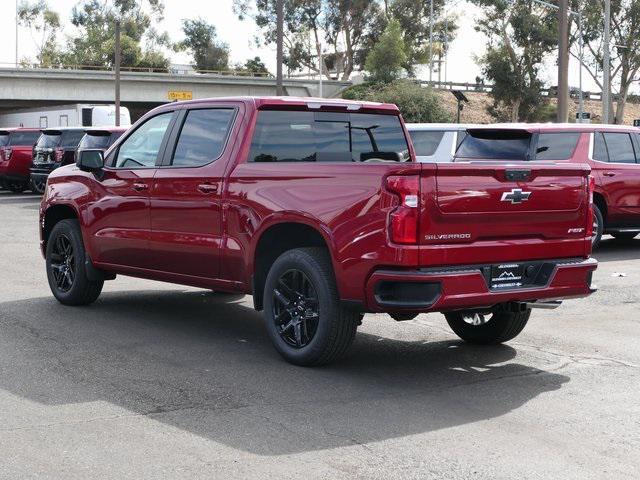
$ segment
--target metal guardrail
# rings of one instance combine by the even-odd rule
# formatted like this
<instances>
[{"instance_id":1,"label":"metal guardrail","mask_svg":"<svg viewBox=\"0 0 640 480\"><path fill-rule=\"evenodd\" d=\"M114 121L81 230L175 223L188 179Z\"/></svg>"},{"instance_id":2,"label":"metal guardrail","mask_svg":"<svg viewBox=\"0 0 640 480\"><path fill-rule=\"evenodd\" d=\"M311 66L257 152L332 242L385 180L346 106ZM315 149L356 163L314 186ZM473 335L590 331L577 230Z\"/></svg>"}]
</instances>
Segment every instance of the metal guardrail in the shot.
<instances>
[{"instance_id":1,"label":"metal guardrail","mask_svg":"<svg viewBox=\"0 0 640 480\"><path fill-rule=\"evenodd\" d=\"M490 93L494 85L482 83L462 82L445 82L435 80L437 81L418 81L422 86L429 87L440 90L459 90L465 92L471 92ZM601 100L602 96L602 92L597 92L583 91L583 98L586 100ZM557 97L557 87L552 87L541 90L542 95L548 97L553 98ZM577 99L579 95L579 91L575 88L570 88L570 97Z\"/></svg>"},{"instance_id":2,"label":"metal guardrail","mask_svg":"<svg viewBox=\"0 0 640 480\"><path fill-rule=\"evenodd\" d=\"M222 76L230 76L268 78L273 78L274 76L267 72L261 72L241 70L206 70L196 69L189 66L170 66L166 68L150 67L133 67L123 66L119 69L123 72L158 73L165 73L177 75L183 75L206 74ZM0 63L0 68L10 69L39 70L37 71L48 70L62 71L64 70L114 72L114 68L96 65L73 64L55 65L26 64L22 63L16 66L16 63Z\"/></svg>"}]
</instances>

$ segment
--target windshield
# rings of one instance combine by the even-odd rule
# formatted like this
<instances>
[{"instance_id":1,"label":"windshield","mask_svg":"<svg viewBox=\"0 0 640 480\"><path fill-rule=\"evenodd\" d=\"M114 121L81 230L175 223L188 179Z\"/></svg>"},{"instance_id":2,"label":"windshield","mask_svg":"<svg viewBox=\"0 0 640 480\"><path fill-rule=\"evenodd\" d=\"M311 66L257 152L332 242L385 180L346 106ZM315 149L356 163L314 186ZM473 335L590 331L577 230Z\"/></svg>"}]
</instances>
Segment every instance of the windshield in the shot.
<instances>
[{"instance_id":1,"label":"windshield","mask_svg":"<svg viewBox=\"0 0 640 480\"><path fill-rule=\"evenodd\" d=\"M258 162L396 162L410 161L408 146L398 115L351 113L298 111L261 111L258 116L250 153L249 161Z\"/></svg>"},{"instance_id":2,"label":"windshield","mask_svg":"<svg viewBox=\"0 0 640 480\"><path fill-rule=\"evenodd\" d=\"M458 148L455 158L487 160L528 160L529 150L532 134L523 130L469 130L467 135Z\"/></svg>"},{"instance_id":3,"label":"windshield","mask_svg":"<svg viewBox=\"0 0 640 480\"><path fill-rule=\"evenodd\" d=\"M110 134L90 134L86 133L82 138L78 146L79 149L105 149L109 146L110 140Z\"/></svg>"},{"instance_id":4,"label":"windshield","mask_svg":"<svg viewBox=\"0 0 640 480\"><path fill-rule=\"evenodd\" d=\"M61 133L53 134L47 134L43 133L39 138L36 145L37 148L54 148L58 146L60 142L61 137Z\"/></svg>"},{"instance_id":5,"label":"windshield","mask_svg":"<svg viewBox=\"0 0 640 480\"><path fill-rule=\"evenodd\" d=\"M8 144L9 139L9 135L7 134L0 134L0 147L5 146Z\"/></svg>"}]
</instances>

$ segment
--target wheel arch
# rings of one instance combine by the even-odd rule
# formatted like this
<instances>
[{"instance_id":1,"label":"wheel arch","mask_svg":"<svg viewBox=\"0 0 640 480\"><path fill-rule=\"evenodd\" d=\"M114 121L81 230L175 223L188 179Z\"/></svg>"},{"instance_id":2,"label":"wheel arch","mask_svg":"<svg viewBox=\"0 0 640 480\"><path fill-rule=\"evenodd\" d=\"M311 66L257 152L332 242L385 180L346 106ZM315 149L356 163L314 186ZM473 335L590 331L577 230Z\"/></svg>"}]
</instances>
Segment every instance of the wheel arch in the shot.
<instances>
[{"instance_id":1,"label":"wheel arch","mask_svg":"<svg viewBox=\"0 0 640 480\"><path fill-rule=\"evenodd\" d=\"M594 203L599 209L602 215L604 220L606 221L608 212L607 200L603 192L595 191L593 195L593 199Z\"/></svg>"},{"instance_id":2,"label":"wheel arch","mask_svg":"<svg viewBox=\"0 0 640 480\"><path fill-rule=\"evenodd\" d=\"M41 237L45 247L52 230L56 224L65 219L75 219L80 221L80 216L77 211L73 206L66 204L53 204L46 209L43 216L42 222L40 226L41 230Z\"/></svg>"},{"instance_id":3,"label":"wheel arch","mask_svg":"<svg viewBox=\"0 0 640 480\"><path fill-rule=\"evenodd\" d=\"M252 277L251 288L256 310L262 310L264 287L267 275L275 260L284 252L295 248L314 247L321 247L326 249L330 255L335 273L335 264L329 234L317 225L307 220L295 220L277 221L270 224L263 229L257 237L250 265L250 270Z\"/></svg>"}]
</instances>

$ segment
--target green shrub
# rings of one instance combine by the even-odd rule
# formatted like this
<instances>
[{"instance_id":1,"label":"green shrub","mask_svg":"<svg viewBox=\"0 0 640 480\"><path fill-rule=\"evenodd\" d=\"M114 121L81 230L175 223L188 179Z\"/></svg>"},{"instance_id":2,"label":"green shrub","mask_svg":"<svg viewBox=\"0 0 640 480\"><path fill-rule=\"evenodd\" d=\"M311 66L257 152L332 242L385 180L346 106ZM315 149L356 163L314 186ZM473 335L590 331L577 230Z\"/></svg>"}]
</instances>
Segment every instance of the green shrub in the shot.
<instances>
[{"instance_id":1,"label":"green shrub","mask_svg":"<svg viewBox=\"0 0 640 480\"><path fill-rule=\"evenodd\" d=\"M427 123L452 122L453 118L441 105L439 97L428 88L421 87L418 83L408 80L398 80L388 84L361 84L350 87L342 92L342 98L354 100L361 100L397 104L406 122Z\"/></svg>"}]
</instances>

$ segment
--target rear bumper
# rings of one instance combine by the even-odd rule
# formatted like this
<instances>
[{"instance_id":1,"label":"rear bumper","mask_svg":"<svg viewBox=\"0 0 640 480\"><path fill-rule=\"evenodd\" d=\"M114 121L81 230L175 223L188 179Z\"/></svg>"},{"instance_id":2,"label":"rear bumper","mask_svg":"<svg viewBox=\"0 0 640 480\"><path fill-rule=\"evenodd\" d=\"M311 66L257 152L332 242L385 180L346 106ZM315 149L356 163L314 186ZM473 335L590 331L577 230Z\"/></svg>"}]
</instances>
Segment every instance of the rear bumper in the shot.
<instances>
[{"instance_id":1,"label":"rear bumper","mask_svg":"<svg viewBox=\"0 0 640 480\"><path fill-rule=\"evenodd\" d=\"M547 281L542 285L496 290L490 288L481 266L473 265L440 270L428 269L408 271L378 270L371 275L366 285L366 306L368 311L377 312L407 311L420 312L435 312L490 307L501 303L516 302L531 302L539 300L557 300L584 297L596 291L591 284L593 271L597 268L597 260L590 258L581 260L551 260L546 263L553 263Z\"/></svg>"}]
</instances>

